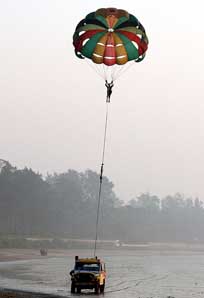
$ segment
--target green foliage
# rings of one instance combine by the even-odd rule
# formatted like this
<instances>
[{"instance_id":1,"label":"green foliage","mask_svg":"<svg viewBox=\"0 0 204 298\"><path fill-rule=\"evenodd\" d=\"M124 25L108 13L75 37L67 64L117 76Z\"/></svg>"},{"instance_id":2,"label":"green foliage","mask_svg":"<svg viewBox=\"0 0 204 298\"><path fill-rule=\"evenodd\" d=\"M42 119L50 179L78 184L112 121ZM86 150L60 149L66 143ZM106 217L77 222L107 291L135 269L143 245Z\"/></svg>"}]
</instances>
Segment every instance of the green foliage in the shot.
<instances>
[{"instance_id":1,"label":"green foliage","mask_svg":"<svg viewBox=\"0 0 204 298\"><path fill-rule=\"evenodd\" d=\"M73 240L68 242L60 240L60 238L72 238L95 239L96 212L98 197L99 175L95 172L88 170L84 172L78 172L74 170L69 170L65 173L49 175L44 179L40 174L36 173L31 169L25 168L21 170L13 167L7 162L0 160L0 236L0 247L34 247L71 248L79 244ZM139 242L156 241L183 241L187 242L204 241L204 212L202 201L197 198L185 198L182 194L169 195L161 199L148 193L143 193L131 200L126 205L117 198L113 189L115 185L104 176L102 191L101 209L99 223L99 239L119 239L123 241L135 241ZM41 238L53 238L51 242L47 240L33 242L25 239L32 235ZM3 237L7 235L16 235L12 238ZM80 247L88 245L83 242Z\"/></svg>"}]
</instances>

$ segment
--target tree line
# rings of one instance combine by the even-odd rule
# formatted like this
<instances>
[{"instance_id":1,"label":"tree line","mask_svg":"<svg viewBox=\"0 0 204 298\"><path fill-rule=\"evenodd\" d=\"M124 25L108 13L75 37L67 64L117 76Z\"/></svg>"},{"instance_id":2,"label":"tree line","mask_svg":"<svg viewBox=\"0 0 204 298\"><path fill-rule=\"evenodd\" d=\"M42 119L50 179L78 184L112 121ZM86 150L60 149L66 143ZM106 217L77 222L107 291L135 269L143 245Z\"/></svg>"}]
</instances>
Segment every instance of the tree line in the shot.
<instances>
[{"instance_id":1,"label":"tree line","mask_svg":"<svg viewBox=\"0 0 204 298\"><path fill-rule=\"evenodd\" d=\"M48 175L44 177L28 168L18 169L7 162L0 160L0 235L34 236L94 239L95 235L96 217L98 198L99 175L90 169L83 172L78 172L74 170L69 170L64 173ZM199 198L186 198L182 195L178 193L160 198L149 193L143 193L126 203L120 200L114 192L114 184L106 177L104 176L101 203L102 201L99 224L99 238L109 240L117 239L126 242L204 242L204 237L203 233L204 225L204 210L202 202Z\"/></svg>"}]
</instances>

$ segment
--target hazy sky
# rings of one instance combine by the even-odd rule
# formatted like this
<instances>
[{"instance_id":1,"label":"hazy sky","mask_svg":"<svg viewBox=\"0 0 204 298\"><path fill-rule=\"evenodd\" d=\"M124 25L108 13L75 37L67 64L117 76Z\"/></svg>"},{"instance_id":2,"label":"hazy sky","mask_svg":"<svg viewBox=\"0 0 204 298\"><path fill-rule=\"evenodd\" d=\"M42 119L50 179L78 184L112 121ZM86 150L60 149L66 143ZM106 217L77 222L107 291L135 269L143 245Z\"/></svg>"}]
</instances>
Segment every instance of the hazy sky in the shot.
<instances>
[{"instance_id":1,"label":"hazy sky","mask_svg":"<svg viewBox=\"0 0 204 298\"><path fill-rule=\"evenodd\" d=\"M44 174L48 172L61 172L71 168L81 171L90 168L99 172L100 168L105 109L105 89L103 80L83 61L75 57L72 42L72 37L76 24L90 12L102 7L110 7L124 8L137 17L145 27L150 43L147 55L143 62L135 65L116 81L110 106L110 118L105 165L105 174L114 182L117 195L124 200L129 200L139 193L146 191L160 195L172 194L178 191L187 195L204 197L204 84L203 80L204 62L204 36L203 1L174 0L170 1L156 0L131 1L33 0L0 0L0 34L1 38L0 59L0 127L1 131L0 146L0 157L21 168L27 166Z\"/></svg>"}]
</instances>

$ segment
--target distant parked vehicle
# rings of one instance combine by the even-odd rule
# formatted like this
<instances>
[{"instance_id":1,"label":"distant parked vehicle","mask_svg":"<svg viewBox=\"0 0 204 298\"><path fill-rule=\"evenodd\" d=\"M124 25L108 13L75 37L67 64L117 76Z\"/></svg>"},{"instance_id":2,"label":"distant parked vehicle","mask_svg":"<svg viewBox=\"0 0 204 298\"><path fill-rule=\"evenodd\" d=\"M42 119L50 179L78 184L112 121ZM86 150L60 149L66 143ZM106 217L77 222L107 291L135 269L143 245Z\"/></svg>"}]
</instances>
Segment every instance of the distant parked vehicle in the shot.
<instances>
[{"instance_id":1,"label":"distant parked vehicle","mask_svg":"<svg viewBox=\"0 0 204 298\"><path fill-rule=\"evenodd\" d=\"M48 250L43 248L41 248L40 251L41 256L47 256L48 252Z\"/></svg>"}]
</instances>

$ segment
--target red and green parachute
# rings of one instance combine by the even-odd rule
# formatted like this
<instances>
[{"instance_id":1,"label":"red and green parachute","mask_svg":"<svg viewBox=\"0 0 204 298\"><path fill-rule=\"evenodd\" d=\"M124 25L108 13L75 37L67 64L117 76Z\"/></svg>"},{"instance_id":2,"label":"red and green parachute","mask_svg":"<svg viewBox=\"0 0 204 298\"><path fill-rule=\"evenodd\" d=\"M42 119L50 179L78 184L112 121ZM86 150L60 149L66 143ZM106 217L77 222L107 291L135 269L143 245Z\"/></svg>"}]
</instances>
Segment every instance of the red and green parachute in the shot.
<instances>
[{"instance_id":1,"label":"red and green parachute","mask_svg":"<svg viewBox=\"0 0 204 298\"><path fill-rule=\"evenodd\" d=\"M134 59L137 62L143 60L148 46L148 39L144 28L137 18L124 10L112 8L103 9L103 8L87 15L77 26L73 38L73 42L76 54L80 59L85 57L90 59L95 63L99 64L103 63L106 65L111 66L115 64L122 65Z\"/></svg>"},{"instance_id":2,"label":"red and green parachute","mask_svg":"<svg viewBox=\"0 0 204 298\"><path fill-rule=\"evenodd\" d=\"M118 76L118 68L121 75L121 66L123 67L131 61L139 62L144 59L148 46L148 39L144 28L135 16L122 9L110 8L102 8L89 14L82 20L80 21L75 30L73 37L73 43L77 57L82 58L88 58L96 68L100 75L100 69L95 66L103 65L101 73L106 81L107 82L113 82Z\"/></svg>"}]
</instances>

